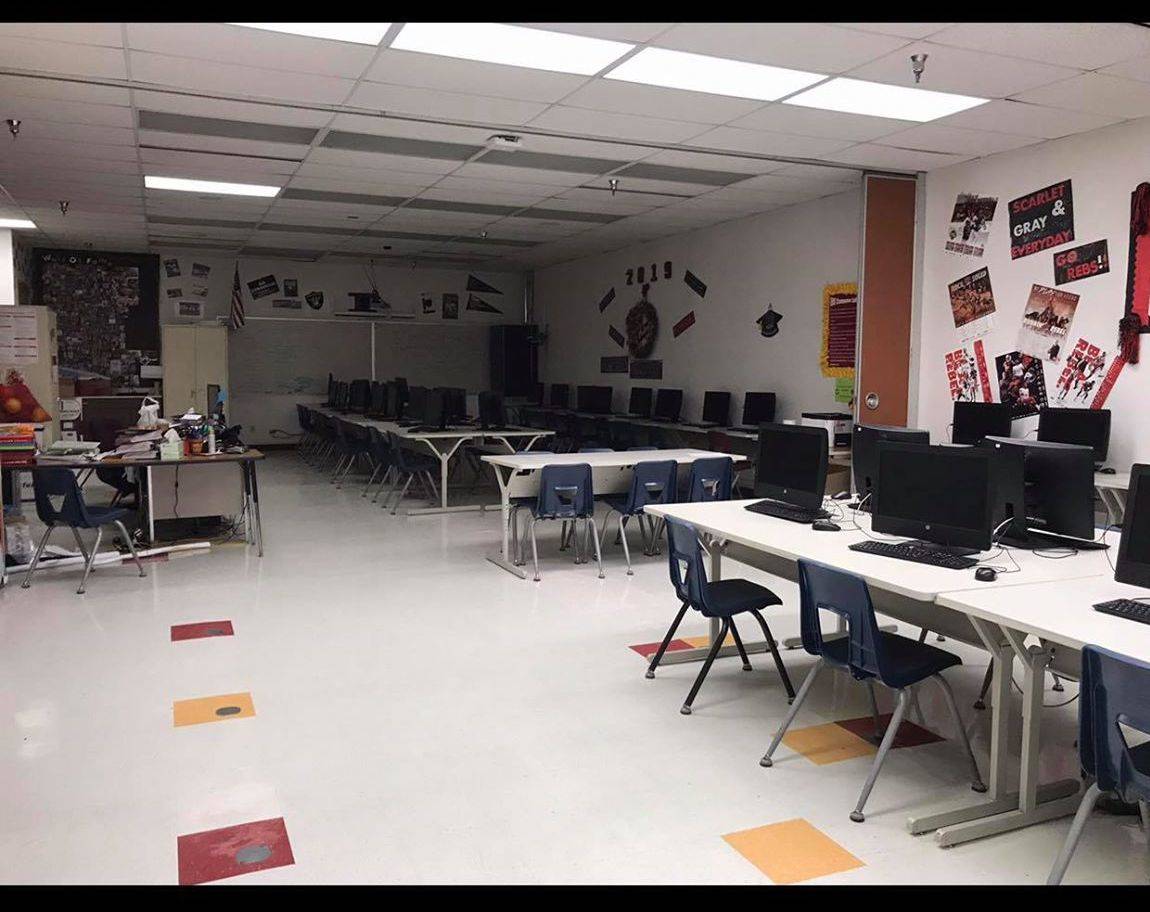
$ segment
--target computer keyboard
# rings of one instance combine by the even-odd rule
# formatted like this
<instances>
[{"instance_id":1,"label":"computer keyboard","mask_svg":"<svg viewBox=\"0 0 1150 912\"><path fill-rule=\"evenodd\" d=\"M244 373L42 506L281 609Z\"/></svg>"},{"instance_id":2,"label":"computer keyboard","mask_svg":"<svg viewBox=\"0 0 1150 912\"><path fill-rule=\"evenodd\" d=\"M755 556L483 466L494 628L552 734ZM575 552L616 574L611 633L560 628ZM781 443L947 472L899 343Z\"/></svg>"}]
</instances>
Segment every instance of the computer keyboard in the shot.
<instances>
[{"instance_id":1,"label":"computer keyboard","mask_svg":"<svg viewBox=\"0 0 1150 912\"><path fill-rule=\"evenodd\" d=\"M1146 624L1150 622L1150 604L1130 599L1116 599L1093 605L1094 609L1102 613Z\"/></svg>"},{"instance_id":2,"label":"computer keyboard","mask_svg":"<svg viewBox=\"0 0 1150 912\"><path fill-rule=\"evenodd\" d=\"M972 558L957 555L939 548L917 542L890 542L868 540L849 545L850 550L893 558L948 569L963 570L976 566L978 561Z\"/></svg>"},{"instance_id":3,"label":"computer keyboard","mask_svg":"<svg viewBox=\"0 0 1150 912\"><path fill-rule=\"evenodd\" d=\"M821 519L829 518L830 514L823 510L800 507L769 499L746 505L745 509L752 512L800 523L809 524Z\"/></svg>"}]
</instances>

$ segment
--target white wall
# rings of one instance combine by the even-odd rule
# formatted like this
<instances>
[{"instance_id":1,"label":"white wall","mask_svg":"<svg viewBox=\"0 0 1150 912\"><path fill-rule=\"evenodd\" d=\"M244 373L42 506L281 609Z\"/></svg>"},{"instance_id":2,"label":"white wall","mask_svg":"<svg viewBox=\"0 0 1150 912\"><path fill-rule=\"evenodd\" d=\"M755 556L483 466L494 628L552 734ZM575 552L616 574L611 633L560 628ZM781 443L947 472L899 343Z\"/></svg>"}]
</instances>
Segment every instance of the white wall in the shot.
<instances>
[{"instance_id":1,"label":"white wall","mask_svg":"<svg viewBox=\"0 0 1150 912\"><path fill-rule=\"evenodd\" d=\"M825 284L857 281L860 215L859 193L853 191L538 271L535 276L536 321L547 326L549 336L541 355L541 373L546 382L613 385L615 410L625 410L631 385L682 387L684 391L683 417L697 421L707 389L732 391L732 420L739 421L743 393L748 390L776 391L779 417L797 417L803 411L849 411L833 399L834 381L820 372L823 288ZM663 361L662 381L631 380L627 374L600 374L600 356L625 354L608 336L609 324L623 331L626 312L640 297L640 285L626 286L626 269L658 264L660 279L650 286L649 298L659 313L659 337L651 357ZM776 337L762 338L756 321L770 303L782 317ZM682 280L687 268L707 284L706 296L700 299ZM697 322L677 339L672 337L672 326L693 308ZM601 315L597 304L613 285L617 298ZM670 281L662 279L663 261L670 259L675 273Z\"/></svg>"},{"instance_id":2,"label":"white wall","mask_svg":"<svg viewBox=\"0 0 1150 912\"><path fill-rule=\"evenodd\" d=\"M480 279L503 292L479 296L504 312L499 315L467 310L467 269L448 269L375 267L374 277L382 298L392 304L394 312L415 315L409 320L376 324L380 377L408 374L414 382L434 383L435 363L424 364L428 350L443 351L443 357L452 359L441 373L473 391L489 381L488 335L473 331L477 324L520 323L523 318L523 275L511 273L474 273ZM244 346L245 339L274 327L281 333L284 320L296 323L301 334L323 334L336 323L343 325L355 319L334 316L351 308L350 291L369 291L371 286L363 264L332 264L240 258L239 271L247 324L229 335L229 372L232 383L239 374L236 361L265 346ZM229 316L236 258L208 256L202 251L170 249L160 251L160 323L190 323L196 320L177 316L178 301L203 301L205 322ZM297 431L294 403L323 397L299 391L299 374L285 364L282 384L271 383L258 390L229 390L229 421L245 425L244 440L250 443L276 442L272 430ZM404 346L414 324L428 325L428 330L444 334L443 348L427 343L427 332L420 333L419 364L403 362ZM246 283L272 273L280 284L280 293L253 300ZM275 308L271 302L284 299L283 279L297 279L301 309ZM459 320L443 320L440 311L443 293L459 294ZM330 363L314 379L314 391L326 389L326 371L342 376L340 363ZM302 298L311 291L324 291L324 307L313 311ZM168 277L163 261L170 258L178 259L181 276ZM435 313L423 316L421 298L426 294L432 297ZM207 279L192 275L193 262L211 267ZM192 287L200 282L208 286L205 298L195 295ZM372 325L366 320L356 326L367 337ZM180 289L182 296L169 298L168 289ZM464 337L472 342L462 351L458 341Z\"/></svg>"},{"instance_id":3,"label":"white wall","mask_svg":"<svg viewBox=\"0 0 1150 912\"><path fill-rule=\"evenodd\" d=\"M1066 344L1072 347L1080 336L1100 346L1112 356L1117 348L1117 324L1124 312L1129 236L1130 195L1139 182L1150 180L1150 119L1060 139L936 171L927 176L917 419L911 423L931 430L932 440L946 441L952 410L944 366L945 353L958 347L961 339L952 322L947 284L985 265L989 270L997 311L996 324L984 341L995 402L999 398L993 358L1017 348L1022 313L1032 284L1058 287L1081 296ZM1011 261L1008 201L1066 179L1072 180L1075 238L1069 244ZM1145 365L1125 366L1106 404L1113 412L1109 463L1124 471L1133 461L1150 459L1150 424L1144 420L1147 389ZM944 244L956 195L962 191L999 198L986 252L981 259L945 253ZM1109 240L1110 273L1055 286L1052 253L1105 238ZM1048 397L1052 399L1063 362L1043 364ZM1021 436L1037 425L1036 417L1015 421L1013 436ZM1150 357L1150 336L1143 335L1143 359Z\"/></svg>"}]
</instances>

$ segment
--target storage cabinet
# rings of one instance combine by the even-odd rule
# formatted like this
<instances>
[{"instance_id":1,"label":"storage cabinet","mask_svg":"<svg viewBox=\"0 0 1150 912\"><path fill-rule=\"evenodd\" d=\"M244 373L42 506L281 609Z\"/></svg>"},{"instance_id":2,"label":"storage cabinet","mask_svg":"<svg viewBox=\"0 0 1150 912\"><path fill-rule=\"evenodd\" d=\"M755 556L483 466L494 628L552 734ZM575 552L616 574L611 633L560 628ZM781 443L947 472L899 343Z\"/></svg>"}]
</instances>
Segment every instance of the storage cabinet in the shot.
<instances>
[{"instance_id":1,"label":"storage cabinet","mask_svg":"<svg viewBox=\"0 0 1150 912\"><path fill-rule=\"evenodd\" d=\"M217 391L226 393L228 384L227 363L227 327L211 325L170 325L163 327L162 344L164 411L167 416L183 414L189 407L202 414L214 408Z\"/></svg>"}]
</instances>

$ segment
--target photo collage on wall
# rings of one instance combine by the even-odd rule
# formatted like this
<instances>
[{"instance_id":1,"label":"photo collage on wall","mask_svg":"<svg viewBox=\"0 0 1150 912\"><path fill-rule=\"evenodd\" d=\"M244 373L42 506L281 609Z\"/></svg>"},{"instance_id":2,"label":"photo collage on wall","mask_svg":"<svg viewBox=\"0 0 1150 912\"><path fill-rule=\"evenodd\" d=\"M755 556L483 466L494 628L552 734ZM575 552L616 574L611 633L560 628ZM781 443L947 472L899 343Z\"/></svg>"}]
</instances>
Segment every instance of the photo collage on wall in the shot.
<instances>
[{"instance_id":1,"label":"photo collage on wall","mask_svg":"<svg viewBox=\"0 0 1150 912\"><path fill-rule=\"evenodd\" d=\"M1058 250L1076 240L1072 183L1069 178L1012 198L1007 205L1008 234L993 242L1009 246L1011 269L1041 270L1032 281L1025 301L995 299L989 266L964 274L948 283L947 293L958 344L944 355L947 390L952 401L998 401L1010 405L1015 420L1035 416L1044 406L1101 408L1125 361L1120 352L1113 355L1095 342L1071 333L1080 304L1089 308L1093 303L1064 287L1111 271L1107 238ZM994 236L991 231L999 197L960 192L950 215L945 251L964 257L981 258ZM985 350L1000 310L1021 306L1020 324L1014 349L993 355L995 385L991 386ZM1150 237L1150 185L1146 185L1147 223ZM1140 211L1135 190L1131 214ZM1050 391L1044 365L1051 363Z\"/></svg>"}]
</instances>

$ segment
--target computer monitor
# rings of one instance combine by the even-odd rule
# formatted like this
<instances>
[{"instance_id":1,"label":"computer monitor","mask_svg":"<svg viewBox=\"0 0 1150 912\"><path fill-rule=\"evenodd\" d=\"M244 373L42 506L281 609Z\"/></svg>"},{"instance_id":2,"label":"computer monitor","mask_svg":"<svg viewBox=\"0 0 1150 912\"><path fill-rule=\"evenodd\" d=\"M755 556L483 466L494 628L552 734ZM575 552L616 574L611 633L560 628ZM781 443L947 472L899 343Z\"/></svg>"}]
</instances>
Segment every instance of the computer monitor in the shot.
<instances>
[{"instance_id":1,"label":"computer monitor","mask_svg":"<svg viewBox=\"0 0 1150 912\"><path fill-rule=\"evenodd\" d=\"M682 389L666 388L659 388L656 393L654 412L654 417L674 422L678 420L681 412L683 393Z\"/></svg>"},{"instance_id":2,"label":"computer monitor","mask_svg":"<svg viewBox=\"0 0 1150 912\"><path fill-rule=\"evenodd\" d=\"M722 391L705 391L702 413L702 422L722 426L727 426L729 422L731 393Z\"/></svg>"},{"instance_id":3,"label":"computer monitor","mask_svg":"<svg viewBox=\"0 0 1150 912\"><path fill-rule=\"evenodd\" d=\"M653 397L653 392L652 388L646 387L632 387L630 393L628 412L629 414L644 417L650 417L652 411Z\"/></svg>"},{"instance_id":4,"label":"computer monitor","mask_svg":"<svg viewBox=\"0 0 1150 912\"><path fill-rule=\"evenodd\" d=\"M333 374L329 372L327 384L327 392L326 405L331 406L335 403L335 397L337 381L335 379Z\"/></svg>"},{"instance_id":5,"label":"computer monitor","mask_svg":"<svg viewBox=\"0 0 1150 912\"><path fill-rule=\"evenodd\" d=\"M428 394L428 389L421 386L411 386L408 391L408 398L405 404L403 414L404 419L417 423L425 423L426 417Z\"/></svg>"},{"instance_id":6,"label":"computer monitor","mask_svg":"<svg viewBox=\"0 0 1150 912\"><path fill-rule=\"evenodd\" d=\"M1048 544L1054 539L1081 549L1102 546L1094 540L1094 452L1090 447L1018 438L987 437L987 444L1019 448L1023 454L1023 490L1019 493L1016 479L1006 482L1015 490L1002 496L1015 504L1022 502L1021 512L1015 505L1014 513L1023 512L1026 538L1018 543L1031 547ZM1021 532L1016 521L1011 528L1012 532Z\"/></svg>"},{"instance_id":7,"label":"computer monitor","mask_svg":"<svg viewBox=\"0 0 1150 912\"><path fill-rule=\"evenodd\" d=\"M772 392L747 392L745 395L741 422L743 426L754 426L764 423L774 421L776 406L776 395Z\"/></svg>"},{"instance_id":8,"label":"computer monitor","mask_svg":"<svg viewBox=\"0 0 1150 912\"><path fill-rule=\"evenodd\" d=\"M532 384L532 390L530 398L530 403L537 405L544 405L544 384L541 382L536 382Z\"/></svg>"},{"instance_id":9,"label":"computer monitor","mask_svg":"<svg viewBox=\"0 0 1150 912\"><path fill-rule=\"evenodd\" d=\"M1011 437L1013 410L1011 405L1004 403L984 403L961 401L955 401L953 411L951 441L956 444L971 445L979 445L986 436Z\"/></svg>"},{"instance_id":10,"label":"computer monitor","mask_svg":"<svg viewBox=\"0 0 1150 912\"><path fill-rule=\"evenodd\" d=\"M1150 465L1136 463L1132 468L1127 494L1122 534L1115 567L1115 581L1150 588Z\"/></svg>"},{"instance_id":11,"label":"computer monitor","mask_svg":"<svg viewBox=\"0 0 1150 912\"><path fill-rule=\"evenodd\" d=\"M754 491L755 497L768 498L808 509L820 509L824 497L827 471L828 436L824 428L768 423L760 426Z\"/></svg>"},{"instance_id":12,"label":"computer monitor","mask_svg":"<svg viewBox=\"0 0 1150 912\"><path fill-rule=\"evenodd\" d=\"M1111 422L1111 413L1109 409L1041 408L1039 418L1037 439L1041 441L1088 446L1093 449L1096 463L1104 462L1107 455Z\"/></svg>"},{"instance_id":13,"label":"computer monitor","mask_svg":"<svg viewBox=\"0 0 1150 912\"><path fill-rule=\"evenodd\" d=\"M939 545L949 550L987 550L991 545L993 496L992 454L986 449L923 445L879 440L877 446L878 480L872 513L872 530L877 533L905 536Z\"/></svg>"},{"instance_id":14,"label":"computer monitor","mask_svg":"<svg viewBox=\"0 0 1150 912\"><path fill-rule=\"evenodd\" d=\"M564 384L552 383L550 391L550 405L555 408L567 409L569 404L569 396L570 390L568 384Z\"/></svg>"},{"instance_id":15,"label":"computer monitor","mask_svg":"<svg viewBox=\"0 0 1150 912\"><path fill-rule=\"evenodd\" d=\"M423 418L419 424L440 430L448 424L449 394L444 388L438 387L426 390Z\"/></svg>"},{"instance_id":16,"label":"computer monitor","mask_svg":"<svg viewBox=\"0 0 1150 912\"><path fill-rule=\"evenodd\" d=\"M484 428L501 428L507 424L507 419L503 396L496 392L485 391L478 394L478 405L480 426Z\"/></svg>"},{"instance_id":17,"label":"computer monitor","mask_svg":"<svg viewBox=\"0 0 1150 912\"><path fill-rule=\"evenodd\" d=\"M581 385L577 388L577 411L595 414L610 414L613 395L613 388L609 386Z\"/></svg>"},{"instance_id":18,"label":"computer monitor","mask_svg":"<svg viewBox=\"0 0 1150 912\"><path fill-rule=\"evenodd\" d=\"M379 415L385 413L387 400L387 388L385 383L378 381L372 381L371 385L370 402L368 410L371 414Z\"/></svg>"},{"instance_id":19,"label":"computer monitor","mask_svg":"<svg viewBox=\"0 0 1150 912\"><path fill-rule=\"evenodd\" d=\"M924 445L930 444L929 431L895 426L855 424L853 429L851 444L851 461L854 490L860 501L861 509L870 510L873 506L873 499L878 477L877 448L879 441L903 442Z\"/></svg>"},{"instance_id":20,"label":"computer monitor","mask_svg":"<svg viewBox=\"0 0 1150 912\"><path fill-rule=\"evenodd\" d=\"M465 388L447 387L440 387L444 398L444 413L445 423L450 423L462 421L467 418L466 399L466 392Z\"/></svg>"},{"instance_id":21,"label":"computer monitor","mask_svg":"<svg viewBox=\"0 0 1150 912\"><path fill-rule=\"evenodd\" d=\"M349 409L354 412L361 413L367 409L370 403L371 391L371 381L367 379L361 378L352 381L350 385L349 394Z\"/></svg>"},{"instance_id":22,"label":"computer monitor","mask_svg":"<svg viewBox=\"0 0 1150 912\"><path fill-rule=\"evenodd\" d=\"M348 401L349 389L347 381L337 381L335 393L335 409L342 411L348 409Z\"/></svg>"}]
</instances>

